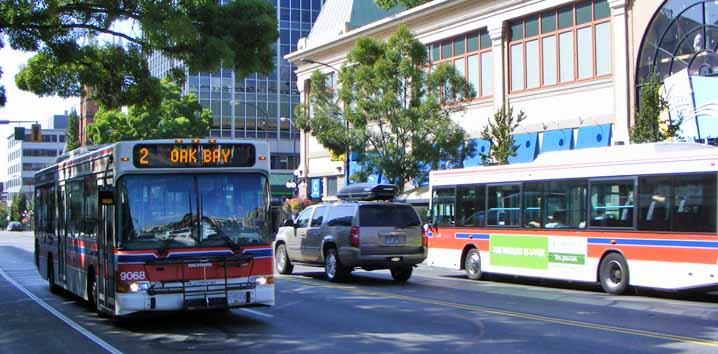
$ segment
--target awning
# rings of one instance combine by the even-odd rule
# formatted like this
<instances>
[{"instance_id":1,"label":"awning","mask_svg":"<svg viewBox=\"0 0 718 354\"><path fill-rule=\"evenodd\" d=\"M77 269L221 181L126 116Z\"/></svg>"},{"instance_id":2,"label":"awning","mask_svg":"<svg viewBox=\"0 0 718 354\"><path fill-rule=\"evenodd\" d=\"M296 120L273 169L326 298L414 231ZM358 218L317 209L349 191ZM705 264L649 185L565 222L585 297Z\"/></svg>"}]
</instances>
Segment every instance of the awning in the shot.
<instances>
[{"instance_id":1,"label":"awning","mask_svg":"<svg viewBox=\"0 0 718 354\"><path fill-rule=\"evenodd\" d=\"M509 157L508 160L509 163L515 163L530 162L534 160L536 156L537 152L537 145L538 133L526 133L522 134L518 134L513 136L515 144L519 146L516 152L516 156Z\"/></svg>"},{"instance_id":2,"label":"awning","mask_svg":"<svg viewBox=\"0 0 718 354\"><path fill-rule=\"evenodd\" d=\"M463 162L463 166L466 167L478 166L482 164L480 154L482 153L486 154L490 148L490 143L488 140L478 139L472 139L467 141L467 152Z\"/></svg>"},{"instance_id":3,"label":"awning","mask_svg":"<svg viewBox=\"0 0 718 354\"><path fill-rule=\"evenodd\" d=\"M564 129L547 131L543 133L543 140L541 146L541 152L560 151L565 150L569 150L573 148L573 129L569 128L568 129Z\"/></svg>"},{"instance_id":4,"label":"awning","mask_svg":"<svg viewBox=\"0 0 718 354\"><path fill-rule=\"evenodd\" d=\"M278 174L272 173L269 178L271 193L274 196L284 195L289 196L293 196L293 191L286 187L286 182L294 180L294 174Z\"/></svg>"},{"instance_id":5,"label":"awning","mask_svg":"<svg viewBox=\"0 0 718 354\"><path fill-rule=\"evenodd\" d=\"M599 125L583 127L579 128L577 141L575 149L585 148L609 146L611 137L611 124L606 124L602 125Z\"/></svg>"}]
</instances>

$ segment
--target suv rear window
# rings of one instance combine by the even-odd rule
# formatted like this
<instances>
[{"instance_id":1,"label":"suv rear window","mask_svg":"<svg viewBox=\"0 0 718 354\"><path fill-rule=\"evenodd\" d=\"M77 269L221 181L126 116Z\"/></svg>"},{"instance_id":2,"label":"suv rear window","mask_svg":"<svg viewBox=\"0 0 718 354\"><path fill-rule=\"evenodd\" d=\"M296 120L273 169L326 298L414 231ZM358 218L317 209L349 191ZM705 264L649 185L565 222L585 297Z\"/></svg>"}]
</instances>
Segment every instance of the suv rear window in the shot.
<instances>
[{"instance_id":1,"label":"suv rear window","mask_svg":"<svg viewBox=\"0 0 718 354\"><path fill-rule=\"evenodd\" d=\"M388 226L397 227L420 226L420 220L412 207L407 205L360 205L359 218L360 226L371 227L384 227Z\"/></svg>"}]
</instances>

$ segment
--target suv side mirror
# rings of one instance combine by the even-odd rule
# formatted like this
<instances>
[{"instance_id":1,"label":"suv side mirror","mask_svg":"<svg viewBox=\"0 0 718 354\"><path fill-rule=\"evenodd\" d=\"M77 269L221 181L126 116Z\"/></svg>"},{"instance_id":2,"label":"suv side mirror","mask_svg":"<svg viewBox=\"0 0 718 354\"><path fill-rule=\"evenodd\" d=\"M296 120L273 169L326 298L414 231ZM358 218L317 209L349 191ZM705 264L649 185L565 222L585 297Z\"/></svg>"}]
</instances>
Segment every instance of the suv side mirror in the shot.
<instances>
[{"instance_id":1,"label":"suv side mirror","mask_svg":"<svg viewBox=\"0 0 718 354\"><path fill-rule=\"evenodd\" d=\"M287 218L289 219L285 219L281 224L281 227L294 227L295 225L294 220L291 218Z\"/></svg>"}]
</instances>

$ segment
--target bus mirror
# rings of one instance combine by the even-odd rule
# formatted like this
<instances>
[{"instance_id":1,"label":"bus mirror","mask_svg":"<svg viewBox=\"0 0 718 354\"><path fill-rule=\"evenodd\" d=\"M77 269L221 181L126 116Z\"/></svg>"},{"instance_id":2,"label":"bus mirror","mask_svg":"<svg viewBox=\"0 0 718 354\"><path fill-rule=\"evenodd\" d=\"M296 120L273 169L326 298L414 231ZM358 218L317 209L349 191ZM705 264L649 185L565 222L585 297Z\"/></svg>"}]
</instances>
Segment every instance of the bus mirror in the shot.
<instances>
[{"instance_id":1,"label":"bus mirror","mask_svg":"<svg viewBox=\"0 0 718 354\"><path fill-rule=\"evenodd\" d=\"M99 204L102 205L114 205L115 203L115 196L113 188L110 186L99 186L98 190L98 194Z\"/></svg>"}]
</instances>

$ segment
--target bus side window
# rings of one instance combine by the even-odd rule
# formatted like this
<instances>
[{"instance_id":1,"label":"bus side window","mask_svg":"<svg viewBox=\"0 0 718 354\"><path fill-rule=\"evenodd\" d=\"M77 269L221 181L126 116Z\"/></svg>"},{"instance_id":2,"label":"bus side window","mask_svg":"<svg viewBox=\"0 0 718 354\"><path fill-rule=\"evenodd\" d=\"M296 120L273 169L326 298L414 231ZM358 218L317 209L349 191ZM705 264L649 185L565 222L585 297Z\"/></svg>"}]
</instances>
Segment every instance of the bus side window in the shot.
<instances>
[{"instance_id":1,"label":"bus side window","mask_svg":"<svg viewBox=\"0 0 718 354\"><path fill-rule=\"evenodd\" d=\"M432 210L433 224L439 226L455 226L455 188L446 188L444 189L436 189L433 191L432 206Z\"/></svg>"}]
</instances>

